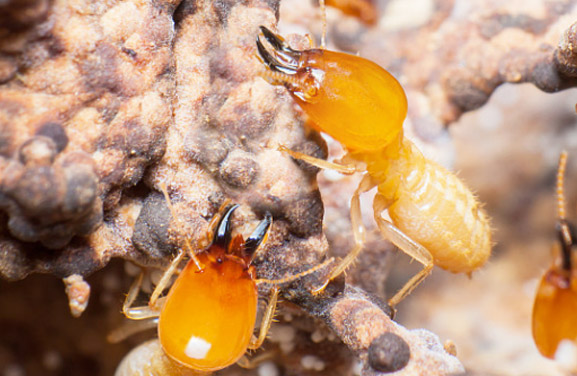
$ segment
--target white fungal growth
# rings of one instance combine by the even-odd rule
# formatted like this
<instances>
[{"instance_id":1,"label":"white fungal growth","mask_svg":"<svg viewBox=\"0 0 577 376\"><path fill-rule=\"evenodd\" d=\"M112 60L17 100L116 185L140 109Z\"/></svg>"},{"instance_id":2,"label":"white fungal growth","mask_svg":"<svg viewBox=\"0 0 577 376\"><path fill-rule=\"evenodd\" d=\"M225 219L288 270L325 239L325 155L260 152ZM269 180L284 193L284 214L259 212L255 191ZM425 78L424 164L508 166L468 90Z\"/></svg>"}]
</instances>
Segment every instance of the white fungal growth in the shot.
<instances>
[{"instance_id":1,"label":"white fungal growth","mask_svg":"<svg viewBox=\"0 0 577 376\"><path fill-rule=\"evenodd\" d=\"M272 362L268 361L269 362L265 362L260 365L259 366L257 372L258 372L258 376L279 376L279 370L277 366Z\"/></svg>"},{"instance_id":2,"label":"white fungal growth","mask_svg":"<svg viewBox=\"0 0 577 376\"><path fill-rule=\"evenodd\" d=\"M301 360L301 364L305 369L310 370L318 371L319 372L324 370L326 366L325 362L319 358L313 355L305 355L307 356L303 356Z\"/></svg>"}]
</instances>

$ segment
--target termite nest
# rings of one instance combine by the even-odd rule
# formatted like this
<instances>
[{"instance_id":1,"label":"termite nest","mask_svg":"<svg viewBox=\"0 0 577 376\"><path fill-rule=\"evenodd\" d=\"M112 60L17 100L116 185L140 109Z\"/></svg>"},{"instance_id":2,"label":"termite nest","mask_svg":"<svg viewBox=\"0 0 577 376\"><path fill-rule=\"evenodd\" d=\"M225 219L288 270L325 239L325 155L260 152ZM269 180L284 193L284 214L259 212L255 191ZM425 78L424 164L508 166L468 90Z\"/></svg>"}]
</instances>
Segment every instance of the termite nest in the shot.
<instances>
[{"instance_id":1,"label":"termite nest","mask_svg":"<svg viewBox=\"0 0 577 376\"><path fill-rule=\"evenodd\" d=\"M336 147L306 127L307 120L282 87L272 87L259 76L263 68L256 56L255 41L261 24L273 29L278 22L292 47L307 48L308 38L289 34L295 30L310 32L313 40L320 40L322 22L315 3L301 0L271 1L158 1L105 3L30 1L4 1L0 7L0 262L1 292L0 328L8 328L0 340L0 369L24 370L31 374L112 374L123 355L143 342L141 337L116 345L105 344L105 334L121 324L120 303L135 275L118 260L127 260L146 268L166 267L187 238L197 245L226 198L242 205L234 224L243 233L268 211L275 219L265 250L254 262L263 278L281 278L319 264L326 255L343 257L353 246L347 206L357 182L317 176L318 169L277 152L278 143L292 150L325 159ZM482 107L503 83L531 83L542 91L553 92L575 86L575 6L572 1L544 2L523 7L474 1L463 11L455 1L437 0L425 11L395 13L395 1L367 2L377 6L367 22L328 7L328 48L357 53L392 71L406 90L409 103L407 134L443 161L455 160L447 143L447 127L468 112ZM274 351L272 369L287 375L336 374L422 374L423 370L445 374L463 372L463 367L432 333L422 330L407 330L393 321L385 303L385 280L391 267L391 246L369 227L367 248L346 276L335 279L320 296L310 293L319 282L313 275L283 287L279 329L290 334L272 336L266 347ZM38 324L29 312L40 310L39 284L56 303L46 305L46 320L69 328L58 333L34 334ZM63 284L31 274L47 273L67 281L70 308L81 317L68 327L69 316L54 304L67 308ZM172 217L160 189L164 183L171 192L176 219ZM233 367L221 375L255 374L263 369L246 371ZM75 346L51 343L53 336L64 337ZM491 213L501 197L493 196L486 208ZM483 158L489 158L495 150L488 149ZM33 357L14 349L26 348ZM459 281L449 288L459 290Z\"/></svg>"}]
</instances>

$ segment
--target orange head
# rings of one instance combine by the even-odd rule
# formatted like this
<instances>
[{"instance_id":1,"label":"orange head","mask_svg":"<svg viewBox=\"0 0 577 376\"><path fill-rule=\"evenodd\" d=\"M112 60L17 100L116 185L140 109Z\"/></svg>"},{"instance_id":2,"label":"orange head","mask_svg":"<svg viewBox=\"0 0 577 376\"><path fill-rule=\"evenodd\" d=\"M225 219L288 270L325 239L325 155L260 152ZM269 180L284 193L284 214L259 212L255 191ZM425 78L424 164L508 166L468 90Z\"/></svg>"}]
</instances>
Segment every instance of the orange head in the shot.
<instances>
[{"instance_id":1,"label":"orange head","mask_svg":"<svg viewBox=\"0 0 577 376\"><path fill-rule=\"evenodd\" d=\"M532 328L534 341L541 354L549 358L553 358L561 342L567 340L577 343L577 321L576 317L577 307L577 268L573 267L572 252L576 244L573 240L575 236L575 231L567 221L559 221L558 231L561 242L561 258L547 270L540 281L534 303L532 319ZM570 234L568 239L563 233Z\"/></svg>"},{"instance_id":2,"label":"orange head","mask_svg":"<svg viewBox=\"0 0 577 376\"><path fill-rule=\"evenodd\" d=\"M231 215L237 206L228 208L218 224L212 243L205 251L196 256L204 268L199 270L194 262L190 261L170 289L160 314L158 328L160 342L167 355L184 366L201 371L213 371L224 368L236 362L246 351L252 335L257 313L258 291L255 282L255 272L251 262L257 248L265 240L272 221L269 213L245 242L240 235L231 239Z\"/></svg>"},{"instance_id":3,"label":"orange head","mask_svg":"<svg viewBox=\"0 0 577 376\"><path fill-rule=\"evenodd\" d=\"M567 157L567 153L563 152L560 159L557 177L558 220L557 225L557 230L559 241L559 257L555 259L553 264L542 277L538 287L533 309L532 322L533 336L535 343L542 355L553 359L561 342L565 340L577 342L577 320L576 316L577 308L577 268L575 264L574 255L577 233L572 225L565 217L565 206L563 184Z\"/></svg>"},{"instance_id":4,"label":"orange head","mask_svg":"<svg viewBox=\"0 0 577 376\"><path fill-rule=\"evenodd\" d=\"M291 49L282 38L261 26L262 35L273 49L267 51L259 36L257 43L258 52L263 62L269 69L263 76L272 84L285 86L302 109L311 119L317 129L328 134L351 151L370 151L382 149L390 144L400 133L407 111L407 102L404 90L393 76L375 63L354 55L319 49L312 49L300 51Z\"/></svg>"},{"instance_id":5,"label":"orange head","mask_svg":"<svg viewBox=\"0 0 577 376\"><path fill-rule=\"evenodd\" d=\"M357 18L361 21L368 25L372 26L376 24L378 19L378 11L375 4L375 0L325 0L326 5L334 7L340 9L343 13Z\"/></svg>"}]
</instances>

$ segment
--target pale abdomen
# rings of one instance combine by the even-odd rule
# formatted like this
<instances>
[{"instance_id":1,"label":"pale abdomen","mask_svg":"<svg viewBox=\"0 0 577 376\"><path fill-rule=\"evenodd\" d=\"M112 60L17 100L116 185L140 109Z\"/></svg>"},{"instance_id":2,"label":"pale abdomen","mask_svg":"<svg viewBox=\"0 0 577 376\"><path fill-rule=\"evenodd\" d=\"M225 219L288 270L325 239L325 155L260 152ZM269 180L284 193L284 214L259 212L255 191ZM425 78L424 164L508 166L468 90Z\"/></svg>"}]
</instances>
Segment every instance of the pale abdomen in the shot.
<instances>
[{"instance_id":1,"label":"pale abdomen","mask_svg":"<svg viewBox=\"0 0 577 376\"><path fill-rule=\"evenodd\" d=\"M436 163L426 159L419 155L415 155L415 160L403 166L409 171L401 171L401 183L396 193L396 201L387 209L394 224L409 237L427 248L434 258L434 263L444 269L457 273L469 273L486 263L491 251L491 242L490 225L487 217L472 193L455 175Z\"/></svg>"}]
</instances>

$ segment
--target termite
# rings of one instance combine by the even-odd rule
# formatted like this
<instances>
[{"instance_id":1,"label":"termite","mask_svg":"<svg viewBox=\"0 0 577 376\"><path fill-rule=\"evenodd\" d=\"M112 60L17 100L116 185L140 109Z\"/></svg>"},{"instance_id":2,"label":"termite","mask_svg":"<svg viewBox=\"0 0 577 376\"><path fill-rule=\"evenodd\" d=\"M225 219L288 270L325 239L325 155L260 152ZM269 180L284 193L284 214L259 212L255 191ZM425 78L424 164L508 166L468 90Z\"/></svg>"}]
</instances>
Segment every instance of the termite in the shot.
<instances>
[{"instance_id":1,"label":"termite","mask_svg":"<svg viewBox=\"0 0 577 376\"><path fill-rule=\"evenodd\" d=\"M374 0L325 0L324 2L327 6L331 6L341 10L345 14L357 18L362 22L370 26L374 26L377 22L378 18L378 13ZM321 9L323 6L322 1L321 3Z\"/></svg>"},{"instance_id":2,"label":"termite","mask_svg":"<svg viewBox=\"0 0 577 376\"><path fill-rule=\"evenodd\" d=\"M557 174L557 223L556 227L558 242L553 249L555 257L553 263L543 275L538 286L533 308L532 321L532 331L535 344L542 355L549 358L554 358L560 343L565 340L577 342L577 268L575 264L574 255L577 244L575 240L577 236L574 225L566 219L565 210L564 181L567 159L567 152L563 151L560 156Z\"/></svg>"},{"instance_id":3,"label":"termite","mask_svg":"<svg viewBox=\"0 0 577 376\"><path fill-rule=\"evenodd\" d=\"M183 374L206 375L238 362L242 366L250 366L250 361L243 356L246 351L259 348L265 339L274 315L279 292L278 285L293 281L318 270L333 261L328 260L303 272L281 279L273 280L257 278L253 260L261 245L265 242L272 223L272 217L268 212L246 241L242 235L231 236L231 218L238 205L230 205L225 208L222 215L214 219L210 227L215 229L211 244L197 255L186 240L186 251L180 250L154 289L147 306L134 307L134 303L141 289L142 274L131 287L123 305L123 312L126 317L135 320L152 319L138 326L143 329L157 324L158 340L148 342L125 358L117 370L116 376L135 376L143 373L174 376ZM253 336L257 314L258 288L261 284L273 285L266 310L263 315L258 336ZM160 296L186 256L190 259L180 273L165 297ZM130 334L134 330L121 328L108 338L115 343ZM174 218L174 211L165 189L164 193Z\"/></svg>"},{"instance_id":4,"label":"termite","mask_svg":"<svg viewBox=\"0 0 577 376\"><path fill-rule=\"evenodd\" d=\"M373 62L357 56L321 49L294 50L279 36L263 26L257 40L258 54L267 68L261 75L273 85L283 85L307 116L315 129L328 134L345 148L347 155L343 158L344 164L332 163L280 147L284 151L296 159L300 159L318 167L332 169L347 174L364 171L364 176L351 201L351 219L356 247L332 270L327 282L339 275L354 261L363 247L366 232L361 217L359 196L375 187L379 187L373 202L375 220L381 233L399 248L422 264L424 268L407 282L388 302L394 307L411 292L431 271L434 265L455 273L471 273L485 263L491 252L491 232L488 217L473 194L457 176L438 164L426 158L412 142L403 136L403 122L407 113L407 100L403 88L391 74ZM384 211L388 212L391 222L381 216ZM263 36L270 48L264 47Z\"/></svg>"}]
</instances>

